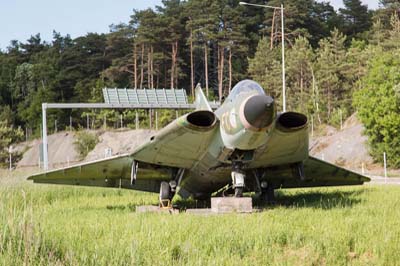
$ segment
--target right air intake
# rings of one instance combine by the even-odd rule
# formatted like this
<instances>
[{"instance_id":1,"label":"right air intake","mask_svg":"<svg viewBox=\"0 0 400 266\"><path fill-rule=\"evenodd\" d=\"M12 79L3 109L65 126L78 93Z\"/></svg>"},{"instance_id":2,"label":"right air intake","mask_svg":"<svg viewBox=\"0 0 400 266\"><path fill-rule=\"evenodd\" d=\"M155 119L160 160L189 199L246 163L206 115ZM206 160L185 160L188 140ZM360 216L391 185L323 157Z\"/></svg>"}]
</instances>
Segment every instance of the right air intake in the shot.
<instances>
[{"instance_id":1,"label":"right air intake","mask_svg":"<svg viewBox=\"0 0 400 266\"><path fill-rule=\"evenodd\" d=\"M294 112L287 112L278 116L276 126L279 130L288 132L295 131L299 130L307 126L307 117L304 115L300 113Z\"/></svg>"}]
</instances>

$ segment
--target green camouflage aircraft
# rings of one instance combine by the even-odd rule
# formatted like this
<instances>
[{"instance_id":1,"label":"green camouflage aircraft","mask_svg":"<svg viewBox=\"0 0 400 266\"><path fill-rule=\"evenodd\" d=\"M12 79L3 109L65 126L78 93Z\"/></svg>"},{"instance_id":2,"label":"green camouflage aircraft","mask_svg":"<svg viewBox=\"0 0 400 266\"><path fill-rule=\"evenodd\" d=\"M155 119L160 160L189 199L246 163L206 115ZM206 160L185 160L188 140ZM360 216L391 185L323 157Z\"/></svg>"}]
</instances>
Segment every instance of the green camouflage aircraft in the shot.
<instances>
[{"instance_id":1,"label":"green camouflage aircraft","mask_svg":"<svg viewBox=\"0 0 400 266\"><path fill-rule=\"evenodd\" d=\"M222 106L213 112L199 85L196 89L196 110L178 118L148 139L131 154L122 155L66 168L33 175L28 178L36 183L44 183L124 188L144 191L159 192L160 202L169 201L177 192L182 198L206 199L216 192L223 194L230 193L240 198L245 191L257 192L264 200L273 201L274 189L283 188L349 185L357 185L370 180L369 178L315 158L309 155L309 143L307 116L294 112L277 113L273 98L266 95L262 87L254 81L244 79L234 87Z\"/></svg>"}]
</instances>

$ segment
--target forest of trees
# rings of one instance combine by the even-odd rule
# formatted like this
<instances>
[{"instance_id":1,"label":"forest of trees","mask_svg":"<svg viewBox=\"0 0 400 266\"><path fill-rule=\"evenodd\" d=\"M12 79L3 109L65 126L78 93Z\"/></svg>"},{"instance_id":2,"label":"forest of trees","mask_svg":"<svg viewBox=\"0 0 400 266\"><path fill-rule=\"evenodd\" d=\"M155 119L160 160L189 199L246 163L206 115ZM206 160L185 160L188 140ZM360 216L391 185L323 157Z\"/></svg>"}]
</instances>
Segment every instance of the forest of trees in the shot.
<instances>
[{"instance_id":1,"label":"forest of trees","mask_svg":"<svg viewBox=\"0 0 400 266\"><path fill-rule=\"evenodd\" d=\"M221 100L239 80L246 78L252 78L261 84L267 92L275 97L280 111L281 107L281 54L280 13L276 10L259 8L239 5L239 0L163 0L155 9L133 10L130 21L123 24L111 25L109 34L92 33L73 39L69 35L63 36L54 30L52 42L43 41L38 33L25 41L12 40L7 48L0 52L0 130L22 138L24 132L29 130L38 136L40 127L42 102L102 102L101 88L106 87L163 88L184 88L192 96L195 84L200 83L210 99ZM380 0L380 9L371 11L358 0L343 0L344 7L336 11L329 3L312 0L284 0L286 59L287 109L304 112L318 124L326 123L337 126L341 116L346 117L358 110L360 118L365 125L374 151L378 153L396 142L400 143L398 135L400 131L400 88L392 89L399 83L400 29L400 0ZM75 124L83 124L86 119L81 110L52 110L49 115L49 128L56 118L60 129L69 125L69 117L73 115ZM373 98L387 96L388 101L380 114L373 113L380 108L371 109ZM119 117L117 111L103 110L90 113L94 116ZM395 122L381 121L386 112L393 115ZM281 0L270 0L267 5L280 6ZM400 166L400 159L389 159L392 165ZM387 86L378 91L381 81L385 81ZM390 77L375 77L386 71ZM14 137L8 139L4 145L18 140ZM256 4L265 4L260 0L247 1ZM389 125L393 129L385 131L381 128ZM123 111L129 117L130 111Z\"/></svg>"}]
</instances>

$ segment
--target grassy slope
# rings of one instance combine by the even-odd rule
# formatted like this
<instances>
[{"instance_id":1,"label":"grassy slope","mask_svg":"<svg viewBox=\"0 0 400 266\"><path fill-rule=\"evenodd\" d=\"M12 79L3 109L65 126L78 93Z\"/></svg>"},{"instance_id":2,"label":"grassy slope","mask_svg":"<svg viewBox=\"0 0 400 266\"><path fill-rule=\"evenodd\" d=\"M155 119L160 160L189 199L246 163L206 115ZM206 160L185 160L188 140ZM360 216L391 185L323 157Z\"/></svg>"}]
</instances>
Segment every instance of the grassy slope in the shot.
<instances>
[{"instance_id":1,"label":"grassy slope","mask_svg":"<svg viewBox=\"0 0 400 266\"><path fill-rule=\"evenodd\" d=\"M400 187L374 186L288 190L278 192L280 205L266 211L249 215L236 214L212 216L204 216L185 214L174 215L149 213L137 214L132 211L135 205L156 203L157 195L126 190L35 185L21 181L23 174L18 173L11 177L5 177L6 172L0 172L0 265L50 265L174 265L178 264L201 265L339 265L347 264L360 265L393 265L400 261L400 212L398 208Z\"/></svg>"}]
</instances>

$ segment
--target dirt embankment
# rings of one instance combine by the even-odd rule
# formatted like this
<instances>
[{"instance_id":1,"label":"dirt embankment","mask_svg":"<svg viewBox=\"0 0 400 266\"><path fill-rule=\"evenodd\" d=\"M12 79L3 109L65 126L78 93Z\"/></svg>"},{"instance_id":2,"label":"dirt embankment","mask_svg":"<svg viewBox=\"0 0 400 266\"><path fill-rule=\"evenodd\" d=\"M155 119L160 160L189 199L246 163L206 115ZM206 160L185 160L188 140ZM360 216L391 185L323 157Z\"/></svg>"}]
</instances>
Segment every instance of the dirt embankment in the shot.
<instances>
[{"instance_id":1,"label":"dirt embankment","mask_svg":"<svg viewBox=\"0 0 400 266\"><path fill-rule=\"evenodd\" d=\"M86 157L84 161L90 161L105 158L107 155L107 149L111 149L112 156L113 155L130 153L138 146L145 142L145 140L156 132L153 130L144 130L133 130L119 131L105 132L99 135L99 142L96 146Z\"/></svg>"},{"instance_id":2,"label":"dirt embankment","mask_svg":"<svg viewBox=\"0 0 400 266\"><path fill-rule=\"evenodd\" d=\"M97 131L92 131L93 133L98 134L99 142L96 146L95 149L90 152L83 161L90 161L103 158L110 154L106 154L106 150L111 149L111 155L114 155L128 153L132 151L155 131L150 130L123 130L119 131L111 131L107 132ZM78 154L75 149L74 143L76 139L74 132L61 132L47 136L48 137L49 168L57 168L75 164L81 161ZM40 153L41 139L31 141L22 143L16 146L19 151L25 151L21 160L18 162L17 167L39 167L39 159Z\"/></svg>"},{"instance_id":3,"label":"dirt embankment","mask_svg":"<svg viewBox=\"0 0 400 266\"><path fill-rule=\"evenodd\" d=\"M75 149L73 144L75 140L75 134L72 132L60 132L48 136L48 148L49 166L57 166L80 161L78 160L79 156ZM22 143L17 146L19 150L26 150L23 155L22 159L18 162L17 167L37 167L39 164L39 160L41 145L41 139L37 139L32 141Z\"/></svg>"},{"instance_id":4,"label":"dirt embankment","mask_svg":"<svg viewBox=\"0 0 400 266\"><path fill-rule=\"evenodd\" d=\"M347 119L343 126L342 130L336 130L334 127L326 126L324 130L325 135L315 137L310 140L310 153L314 156L338 165L357 170L361 170L363 166L365 167L373 164L373 160L368 151L367 137L363 135L363 127L354 114Z\"/></svg>"},{"instance_id":5,"label":"dirt embankment","mask_svg":"<svg viewBox=\"0 0 400 266\"><path fill-rule=\"evenodd\" d=\"M368 149L367 137L363 134L364 128L357 118L355 113L344 122L342 130L338 130L327 125L322 131L323 133L310 139L310 154L316 157L346 168L369 175L374 175L383 176L384 174L383 166L379 163L375 163L373 159L370 155ZM388 169L389 176L400 176L400 169Z\"/></svg>"}]
</instances>

